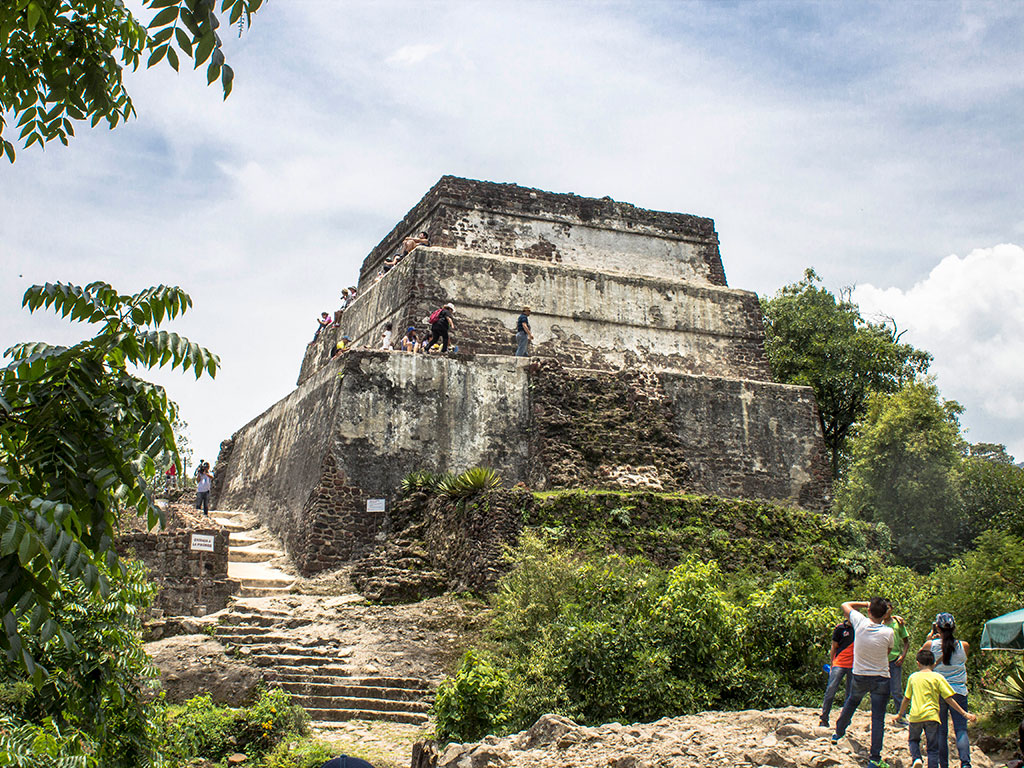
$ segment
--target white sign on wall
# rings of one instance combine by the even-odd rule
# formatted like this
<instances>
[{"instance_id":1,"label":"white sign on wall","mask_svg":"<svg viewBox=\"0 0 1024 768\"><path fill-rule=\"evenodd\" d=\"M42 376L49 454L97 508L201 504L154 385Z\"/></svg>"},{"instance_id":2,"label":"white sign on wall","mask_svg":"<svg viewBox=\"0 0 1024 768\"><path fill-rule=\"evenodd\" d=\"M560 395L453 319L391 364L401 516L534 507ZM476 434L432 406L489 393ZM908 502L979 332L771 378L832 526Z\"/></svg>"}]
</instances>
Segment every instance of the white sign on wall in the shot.
<instances>
[{"instance_id":1,"label":"white sign on wall","mask_svg":"<svg viewBox=\"0 0 1024 768\"><path fill-rule=\"evenodd\" d=\"M386 500L382 498L374 498L370 499L367 499L366 506L366 512L384 512Z\"/></svg>"},{"instance_id":2,"label":"white sign on wall","mask_svg":"<svg viewBox=\"0 0 1024 768\"><path fill-rule=\"evenodd\" d=\"M191 537L191 550L196 551L214 552L215 535L209 534L203 534L193 533Z\"/></svg>"}]
</instances>

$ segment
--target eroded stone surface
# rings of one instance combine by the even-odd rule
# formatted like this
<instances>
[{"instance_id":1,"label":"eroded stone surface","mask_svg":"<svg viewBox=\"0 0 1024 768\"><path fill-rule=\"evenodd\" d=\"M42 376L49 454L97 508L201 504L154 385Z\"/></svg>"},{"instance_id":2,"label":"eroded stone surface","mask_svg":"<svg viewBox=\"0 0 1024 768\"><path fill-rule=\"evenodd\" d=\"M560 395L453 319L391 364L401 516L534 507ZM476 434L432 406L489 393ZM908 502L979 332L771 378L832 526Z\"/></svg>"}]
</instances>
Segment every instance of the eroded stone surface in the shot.
<instances>
[{"instance_id":1,"label":"eroded stone surface","mask_svg":"<svg viewBox=\"0 0 1024 768\"><path fill-rule=\"evenodd\" d=\"M437 768L490 765L506 768L590 768L597 765L624 768L704 768L708 766L772 766L776 768L861 768L867 761L869 714L857 712L845 739L835 746L830 742L831 729L817 727L818 711L794 707L764 711L710 712L625 726L615 723L592 727L578 726L569 719L546 714L529 730L500 739L489 737L480 743L447 745L436 761ZM886 724L883 757L894 768L908 768L911 762L907 745L907 729ZM980 749L972 747L972 764L988 767L993 764Z\"/></svg>"}]
</instances>

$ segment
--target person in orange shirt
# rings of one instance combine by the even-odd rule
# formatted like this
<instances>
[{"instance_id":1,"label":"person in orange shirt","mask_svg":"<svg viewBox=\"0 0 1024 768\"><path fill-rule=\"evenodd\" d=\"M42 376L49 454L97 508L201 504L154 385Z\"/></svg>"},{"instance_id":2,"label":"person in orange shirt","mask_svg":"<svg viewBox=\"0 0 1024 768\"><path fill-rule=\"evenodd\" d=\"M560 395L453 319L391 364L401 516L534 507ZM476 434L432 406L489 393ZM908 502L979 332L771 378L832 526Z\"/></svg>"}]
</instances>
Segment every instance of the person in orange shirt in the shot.
<instances>
[{"instance_id":1,"label":"person in orange shirt","mask_svg":"<svg viewBox=\"0 0 1024 768\"><path fill-rule=\"evenodd\" d=\"M820 726L829 728L829 718L835 696L844 677L846 681L846 692L844 698L849 695L852 680L854 629L848 618L835 627L832 637L830 657L830 666L827 685L820 718Z\"/></svg>"}]
</instances>

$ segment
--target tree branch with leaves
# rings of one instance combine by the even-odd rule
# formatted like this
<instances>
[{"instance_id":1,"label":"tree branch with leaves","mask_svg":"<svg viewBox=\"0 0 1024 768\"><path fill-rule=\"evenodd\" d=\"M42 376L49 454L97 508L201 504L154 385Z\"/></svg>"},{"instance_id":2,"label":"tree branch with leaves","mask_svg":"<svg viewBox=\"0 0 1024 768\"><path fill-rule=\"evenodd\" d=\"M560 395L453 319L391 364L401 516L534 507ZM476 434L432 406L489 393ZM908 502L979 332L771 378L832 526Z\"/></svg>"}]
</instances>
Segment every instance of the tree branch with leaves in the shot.
<instances>
[{"instance_id":1,"label":"tree branch with leaves","mask_svg":"<svg viewBox=\"0 0 1024 768\"><path fill-rule=\"evenodd\" d=\"M105 119L111 129L136 114L133 104L122 82L123 69L137 70L144 57L148 68L164 62L177 71L183 59L191 59L196 69L205 64L208 84L219 79L225 99L231 92L234 74L226 63L218 30L223 16L242 33L264 0L221 0L218 13L217 0L141 0L142 10L154 13L147 26L119 0L10 0L0 4L0 153L14 163L16 152L7 130L12 124L25 148L57 139L66 145L74 133L74 121L88 121L93 128Z\"/></svg>"},{"instance_id":2,"label":"tree branch with leaves","mask_svg":"<svg viewBox=\"0 0 1024 768\"><path fill-rule=\"evenodd\" d=\"M184 313L193 303L179 287L156 286L127 296L102 281L83 287L59 283L34 286L27 291L22 304L31 311L51 308L67 319L100 326L97 335L68 348L38 343L18 344L4 353L13 360L0 371L0 621L0 646L40 684L45 675L25 647L22 634L40 635L44 643L56 634L71 648L76 640L50 613L50 601L59 583L71 578L105 597L111 587L106 573L124 572L113 543L123 514L146 516L150 528L162 523L162 514L152 498L164 468L156 462L169 453L180 466L173 429L177 410L162 388L136 377L128 369L167 366L214 377L220 365L217 355L173 332L159 330L159 325Z\"/></svg>"}]
</instances>

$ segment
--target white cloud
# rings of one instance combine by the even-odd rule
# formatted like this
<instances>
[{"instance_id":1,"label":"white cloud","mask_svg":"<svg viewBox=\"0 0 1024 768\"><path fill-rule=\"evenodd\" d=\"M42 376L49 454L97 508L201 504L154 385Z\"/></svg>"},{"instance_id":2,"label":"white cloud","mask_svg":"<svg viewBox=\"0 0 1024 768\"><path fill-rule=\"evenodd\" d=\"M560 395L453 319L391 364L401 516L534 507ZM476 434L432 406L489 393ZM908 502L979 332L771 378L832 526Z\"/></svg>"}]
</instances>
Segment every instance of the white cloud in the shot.
<instances>
[{"instance_id":1,"label":"white cloud","mask_svg":"<svg viewBox=\"0 0 1024 768\"><path fill-rule=\"evenodd\" d=\"M1024 248L1015 244L975 249L965 256L949 255L933 268L927 277L906 290L864 284L856 287L854 296L865 316L888 315L906 332L905 339L934 354L933 372L945 397L958 400L967 407L963 422L970 428L969 440L1006 443L1014 455L1024 459L1024 338Z\"/></svg>"},{"instance_id":2,"label":"white cloud","mask_svg":"<svg viewBox=\"0 0 1024 768\"><path fill-rule=\"evenodd\" d=\"M389 63L403 65L411 65L419 63L438 52L443 48L439 45L423 44L405 45L398 49L385 60Z\"/></svg>"},{"instance_id":3,"label":"white cloud","mask_svg":"<svg viewBox=\"0 0 1024 768\"><path fill-rule=\"evenodd\" d=\"M363 257L442 174L449 173L614 199L715 217L731 285L765 292L798 278L807 265L839 284L907 285L933 265L935 253L966 253L973 244L1021 240L1020 137L1021 8L940 4L925 18L913 7L816 4L337 3L331 0L265 4L243 37L224 36L236 75L234 94L225 102L199 71L141 70L126 77L140 117L114 132L81 128L70 148L22 151L14 167L0 167L0 344L59 333L58 326L19 311L20 293L31 281L106 279L125 289L178 281L193 293L196 308L182 329L224 356L225 369L213 387L178 384L197 448L209 459L219 441L289 391L319 310L332 308L340 287L351 283Z\"/></svg>"}]
</instances>

